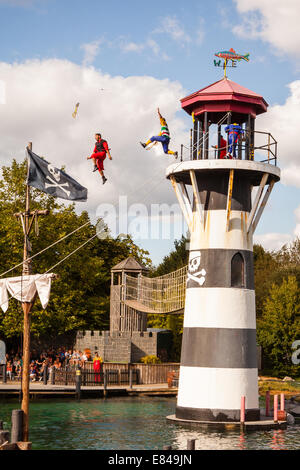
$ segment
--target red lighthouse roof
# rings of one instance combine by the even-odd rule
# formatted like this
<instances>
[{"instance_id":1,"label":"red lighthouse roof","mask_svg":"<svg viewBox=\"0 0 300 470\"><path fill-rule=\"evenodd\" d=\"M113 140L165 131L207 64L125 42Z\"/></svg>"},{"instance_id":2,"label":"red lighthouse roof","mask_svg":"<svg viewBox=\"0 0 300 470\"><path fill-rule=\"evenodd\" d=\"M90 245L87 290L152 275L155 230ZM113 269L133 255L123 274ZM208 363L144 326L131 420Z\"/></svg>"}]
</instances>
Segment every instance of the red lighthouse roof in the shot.
<instances>
[{"instance_id":1,"label":"red lighthouse roof","mask_svg":"<svg viewBox=\"0 0 300 470\"><path fill-rule=\"evenodd\" d=\"M266 112L268 104L262 96L226 78L224 78L200 90L189 95L181 100L182 107L190 116L194 111L194 115L198 117L205 112L209 112L209 117L212 122L217 122L221 114L231 111L235 120L240 121L246 120L249 114L254 118L259 114Z\"/></svg>"}]
</instances>

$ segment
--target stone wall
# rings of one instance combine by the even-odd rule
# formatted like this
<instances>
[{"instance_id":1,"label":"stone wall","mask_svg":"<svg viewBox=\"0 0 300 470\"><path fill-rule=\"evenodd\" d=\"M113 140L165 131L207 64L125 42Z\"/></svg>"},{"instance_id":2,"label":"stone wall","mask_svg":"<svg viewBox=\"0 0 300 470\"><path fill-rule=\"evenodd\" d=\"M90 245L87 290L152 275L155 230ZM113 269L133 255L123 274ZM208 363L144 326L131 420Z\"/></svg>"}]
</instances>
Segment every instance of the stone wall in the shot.
<instances>
[{"instance_id":1,"label":"stone wall","mask_svg":"<svg viewBox=\"0 0 300 470\"><path fill-rule=\"evenodd\" d=\"M149 355L158 355L158 332L131 332L88 331L83 332L78 332L74 348L81 351L85 349L89 348L93 357L96 351L107 362L136 362L140 361L141 357Z\"/></svg>"}]
</instances>

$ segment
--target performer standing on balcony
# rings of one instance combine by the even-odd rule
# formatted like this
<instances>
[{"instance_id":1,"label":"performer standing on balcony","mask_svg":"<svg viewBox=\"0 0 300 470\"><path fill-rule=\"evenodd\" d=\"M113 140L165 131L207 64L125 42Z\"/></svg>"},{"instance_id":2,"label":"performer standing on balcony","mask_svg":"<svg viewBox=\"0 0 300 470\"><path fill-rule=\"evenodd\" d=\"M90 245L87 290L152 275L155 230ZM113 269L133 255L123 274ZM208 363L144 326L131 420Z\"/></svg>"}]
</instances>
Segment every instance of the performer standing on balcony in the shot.
<instances>
[{"instance_id":1,"label":"performer standing on balcony","mask_svg":"<svg viewBox=\"0 0 300 470\"><path fill-rule=\"evenodd\" d=\"M228 133L228 143L229 147L228 148L228 152L225 158L236 158L236 148L238 141L238 139L243 135L244 131L240 125L236 123L235 123L227 126L226 125L225 132Z\"/></svg>"}]
</instances>

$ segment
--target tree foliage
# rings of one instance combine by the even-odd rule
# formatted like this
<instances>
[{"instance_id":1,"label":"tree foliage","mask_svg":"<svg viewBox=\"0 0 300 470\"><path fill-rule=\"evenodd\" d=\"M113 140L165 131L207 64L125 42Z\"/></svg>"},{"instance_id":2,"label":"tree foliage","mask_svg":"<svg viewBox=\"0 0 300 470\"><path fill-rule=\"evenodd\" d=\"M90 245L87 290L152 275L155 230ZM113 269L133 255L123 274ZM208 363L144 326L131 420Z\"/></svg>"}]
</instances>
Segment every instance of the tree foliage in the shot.
<instances>
[{"instance_id":1,"label":"tree foliage","mask_svg":"<svg viewBox=\"0 0 300 470\"><path fill-rule=\"evenodd\" d=\"M291 356L293 352L292 345L295 340L300 339L300 292L298 283L295 276L288 276L288 278L283 280L281 285L272 284L269 294L264 303L262 316L258 321L258 336L259 344L263 347L267 360L267 364L272 367L273 371L276 375L285 375L287 374L296 375L299 370L299 366L293 364Z\"/></svg>"}]
</instances>

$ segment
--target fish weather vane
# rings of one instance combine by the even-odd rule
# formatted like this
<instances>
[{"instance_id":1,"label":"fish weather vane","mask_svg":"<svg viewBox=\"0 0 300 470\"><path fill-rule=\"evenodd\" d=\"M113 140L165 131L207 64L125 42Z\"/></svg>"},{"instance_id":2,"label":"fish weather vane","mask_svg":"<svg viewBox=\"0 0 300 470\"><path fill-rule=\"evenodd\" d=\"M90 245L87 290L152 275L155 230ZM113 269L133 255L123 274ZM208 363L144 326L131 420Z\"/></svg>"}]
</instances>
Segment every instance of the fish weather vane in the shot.
<instances>
[{"instance_id":1,"label":"fish weather vane","mask_svg":"<svg viewBox=\"0 0 300 470\"><path fill-rule=\"evenodd\" d=\"M248 53L244 55L238 53L232 48L228 50L230 51L222 51L215 53L215 56L219 58L220 59L218 62L215 58L214 61L214 65L218 67L223 67L224 71L224 78L226 78L226 68L229 67L236 67L237 63L237 61L245 60L245 61L249 62L249 53ZM228 65L228 61L231 61L231 65ZM221 60L222 58L224 61L222 65Z\"/></svg>"}]
</instances>

